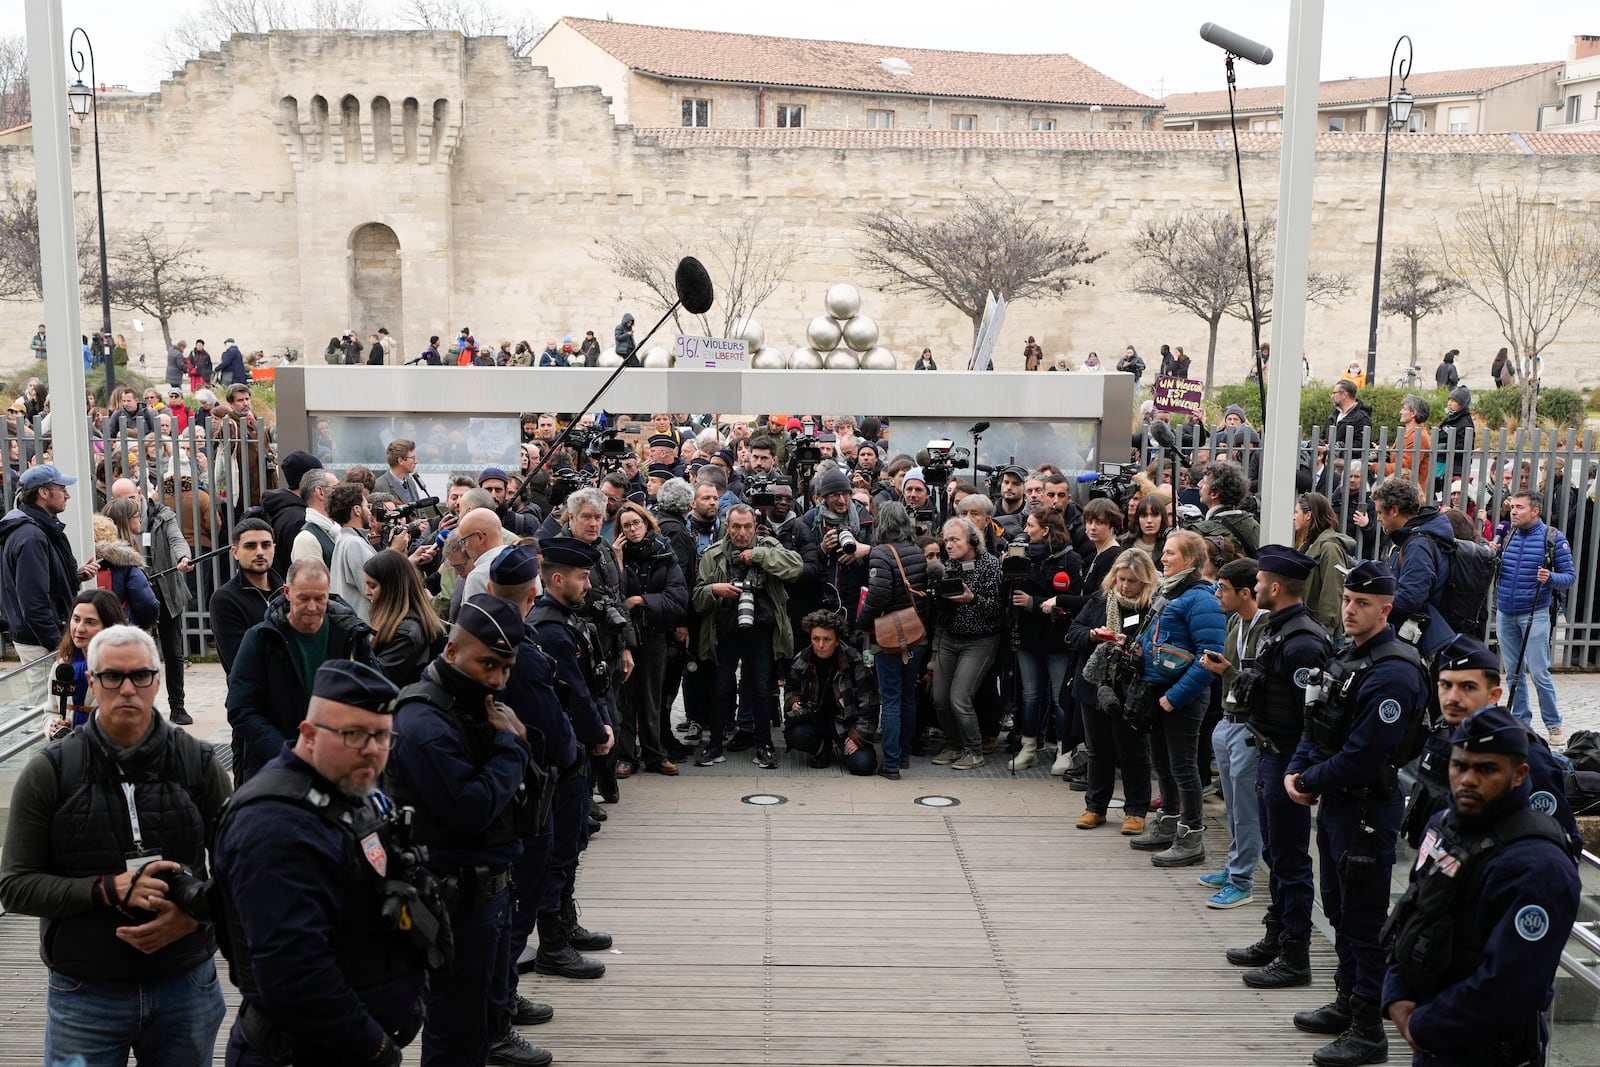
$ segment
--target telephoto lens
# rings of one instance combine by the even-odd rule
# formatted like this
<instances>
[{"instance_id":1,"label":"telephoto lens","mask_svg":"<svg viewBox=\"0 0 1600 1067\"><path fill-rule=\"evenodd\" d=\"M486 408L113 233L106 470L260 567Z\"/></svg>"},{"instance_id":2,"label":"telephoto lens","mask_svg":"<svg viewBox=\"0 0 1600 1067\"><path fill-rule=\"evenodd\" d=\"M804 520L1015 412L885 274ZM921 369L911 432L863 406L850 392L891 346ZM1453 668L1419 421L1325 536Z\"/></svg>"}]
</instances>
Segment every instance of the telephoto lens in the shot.
<instances>
[{"instance_id":1,"label":"telephoto lens","mask_svg":"<svg viewBox=\"0 0 1600 1067\"><path fill-rule=\"evenodd\" d=\"M739 584L740 591L736 610L737 626L741 629L749 629L755 625L756 617L756 607L753 583L747 579Z\"/></svg>"},{"instance_id":2,"label":"telephoto lens","mask_svg":"<svg viewBox=\"0 0 1600 1067\"><path fill-rule=\"evenodd\" d=\"M841 555L854 554L858 549L858 543L852 532L846 527L840 527L837 532L838 551Z\"/></svg>"}]
</instances>

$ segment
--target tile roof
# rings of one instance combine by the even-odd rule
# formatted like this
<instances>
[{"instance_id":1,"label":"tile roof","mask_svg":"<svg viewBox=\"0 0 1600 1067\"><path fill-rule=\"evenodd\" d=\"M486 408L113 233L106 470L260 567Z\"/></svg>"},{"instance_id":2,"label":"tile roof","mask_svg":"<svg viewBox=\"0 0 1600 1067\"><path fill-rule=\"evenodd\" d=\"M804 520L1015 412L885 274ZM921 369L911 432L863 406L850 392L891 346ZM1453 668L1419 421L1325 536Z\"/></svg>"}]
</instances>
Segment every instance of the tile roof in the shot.
<instances>
[{"instance_id":1,"label":"tile roof","mask_svg":"<svg viewBox=\"0 0 1600 1067\"><path fill-rule=\"evenodd\" d=\"M1434 72L1412 73L1405 83L1417 100L1474 94L1563 67L1561 62L1538 63ZM1389 78L1385 76L1322 81L1319 88L1319 107L1374 103L1388 99ZM1228 110L1227 90L1170 94L1163 100L1168 118L1198 115L1226 114ZM1284 86L1239 89L1235 106L1238 111L1282 111Z\"/></svg>"},{"instance_id":2,"label":"tile roof","mask_svg":"<svg viewBox=\"0 0 1600 1067\"><path fill-rule=\"evenodd\" d=\"M845 150L1020 150L1074 152L1214 152L1231 149L1231 138L1225 131L1069 131L1033 132L925 130L728 128L661 127L635 129L635 136L647 143L671 149L745 148L772 151L787 149ZM1390 152L1407 155L1600 155L1600 131L1564 133L1408 134L1391 138ZM1318 134L1317 151L1327 153L1382 153L1382 133L1322 133ZM1243 151L1278 153L1282 136L1276 133L1240 132Z\"/></svg>"},{"instance_id":3,"label":"tile roof","mask_svg":"<svg viewBox=\"0 0 1600 1067\"><path fill-rule=\"evenodd\" d=\"M565 17L560 21L635 71L666 78L930 96L1157 109L1161 103L1118 82L1066 54L1016 55L947 51L694 30ZM912 74L893 74L880 61L891 57L904 60Z\"/></svg>"}]
</instances>

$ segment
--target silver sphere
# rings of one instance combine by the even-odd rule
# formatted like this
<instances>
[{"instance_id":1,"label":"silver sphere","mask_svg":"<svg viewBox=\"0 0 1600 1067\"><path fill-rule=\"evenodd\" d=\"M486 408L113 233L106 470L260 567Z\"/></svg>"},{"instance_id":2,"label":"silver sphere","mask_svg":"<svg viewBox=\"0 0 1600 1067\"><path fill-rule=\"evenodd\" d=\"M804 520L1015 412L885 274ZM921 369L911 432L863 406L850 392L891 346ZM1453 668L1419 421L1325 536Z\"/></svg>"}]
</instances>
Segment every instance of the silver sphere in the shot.
<instances>
[{"instance_id":1,"label":"silver sphere","mask_svg":"<svg viewBox=\"0 0 1600 1067\"><path fill-rule=\"evenodd\" d=\"M765 336L764 329L760 322L752 317L747 316L736 323L731 336L735 339L744 339L748 344L750 353L754 354L765 346Z\"/></svg>"},{"instance_id":2,"label":"silver sphere","mask_svg":"<svg viewBox=\"0 0 1600 1067\"><path fill-rule=\"evenodd\" d=\"M839 346L842 336L841 327L829 316L818 316L809 323L807 329L807 337L811 346L820 352L830 352Z\"/></svg>"},{"instance_id":3,"label":"silver sphere","mask_svg":"<svg viewBox=\"0 0 1600 1067\"><path fill-rule=\"evenodd\" d=\"M841 282L831 287L826 294L825 305L829 314L835 318L843 320L855 316L860 308L860 295L855 287Z\"/></svg>"},{"instance_id":4,"label":"silver sphere","mask_svg":"<svg viewBox=\"0 0 1600 1067\"><path fill-rule=\"evenodd\" d=\"M641 366L651 368L672 368L675 364L675 356L662 346L654 346L645 353L641 361Z\"/></svg>"},{"instance_id":5,"label":"silver sphere","mask_svg":"<svg viewBox=\"0 0 1600 1067\"><path fill-rule=\"evenodd\" d=\"M844 343L855 352L864 353L875 347L879 339L879 330L875 321L866 315L856 315L844 323L842 331Z\"/></svg>"},{"instance_id":6,"label":"silver sphere","mask_svg":"<svg viewBox=\"0 0 1600 1067\"><path fill-rule=\"evenodd\" d=\"M861 357L861 369L870 370L894 370L898 368L897 360L891 351L883 347L873 347Z\"/></svg>"},{"instance_id":7,"label":"silver sphere","mask_svg":"<svg viewBox=\"0 0 1600 1067\"><path fill-rule=\"evenodd\" d=\"M823 364L822 355L816 349L809 347L799 347L794 350L789 359L789 368L799 370L812 370L821 369Z\"/></svg>"},{"instance_id":8,"label":"silver sphere","mask_svg":"<svg viewBox=\"0 0 1600 1067\"><path fill-rule=\"evenodd\" d=\"M828 354L824 361L824 366L830 370L852 370L859 369L860 363L860 355L848 349L839 349Z\"/></svg>"},{"instance_id":9,"label":"silver sphere","mask_svg":"<svg viewBox=\"0 0 1600 1067\"><path fill-rule=\"evenodd\" d=\"M604 351L597 359L597 366L604 367L615 367L621 365L624 361L622 357L618 356L614 349Z\"/></svg>"},{"instance_id":10,"label":"silver sphere","mask_svg":"<svg viewBox=\"0 0 1600 1067\"><path fill-rule=\"evenodd\" d=\"M751 356L750 363L752 369L769 370L784 369L788 366L788 361L781 351L770 347L765 347L756 352Z\"/></svg>"}]
</instances>

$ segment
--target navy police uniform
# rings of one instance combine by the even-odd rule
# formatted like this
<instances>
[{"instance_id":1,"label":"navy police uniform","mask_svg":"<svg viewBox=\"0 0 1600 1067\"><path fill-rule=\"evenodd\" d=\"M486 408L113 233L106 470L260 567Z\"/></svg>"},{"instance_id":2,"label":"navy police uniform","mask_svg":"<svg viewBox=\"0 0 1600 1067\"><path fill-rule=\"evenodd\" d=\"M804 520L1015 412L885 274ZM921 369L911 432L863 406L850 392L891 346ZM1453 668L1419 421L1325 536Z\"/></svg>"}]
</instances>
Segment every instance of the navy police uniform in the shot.
<instances>
[{"instance_id":1,"label":"navy police uniform","mask_svg":"<svg viewBox=\"0 0 1600 1067\"><path fill-rule=\"evenodd\" d=\"M508 999L510 895L510 869L522 851L517 819L526 800L525 784L531 755L525 743L510 732L494 729L485 718L486 701L498 695L440 657L426 668L421 680L401 693L395 728L406 740L392 754L387 777L395 801L415 807L415 840L429 850L428 867L441 877L453 880L457 891L450 915L456 951L451 965L430 975L421 1063L426 1067L484 1063ZM513 657L524 627L518 611L503 599L480 593L465 601L456 624L500 656Z\"/></svg>"},{"instance_id":2,"label":"navy police uniform","mask_svg":"<svg viewBox=\"0 0 1600 1067\"><path fill-rule=\"evenodd\" d=\"M1541 1015L1553 999L1552 981L1578 907L1581 887L1564 834L1551 818L1531 808L1519 789L1468 819L1452 808L1435 816L1428 826L1407 889L1385 931L1390 956L1381 999L1386 1012L1397 1002L1415 1003L1407 1022L1411 1039L1421 1049L1411 1060L1416 1067L1497 1067L1544 1062L1545 1031ZM1451 740L1464 753L1499 752L1526 759L1528 744L1525 728L1502 706L1489 706L1459 726Z\"/></svg>"},{"instance_id":3,"label":"navy police uniform","mask_svg":"<svg viewBox=\"0 0 1600 1067\"><path fill-rule=\"evenodd\" d=\"M441 951L445 939L417 937L440 916L423 899L408 899L404 848L397 846L394 821L382 793L359 799L340 791L287 746L235 794L218 829L215 861L221 938L243 1000L227 1044L228 1067L254 1067L292 1062L307 1067L400 1063L399 1047L409 1043L421 1025L424 970L430 951ZM382 714L390 712L398 691L379 671L354 661L326 662L315 675L314 695ZM407 909L412 934L397 928L401 905Z\"/></svg>"}]
</instances>

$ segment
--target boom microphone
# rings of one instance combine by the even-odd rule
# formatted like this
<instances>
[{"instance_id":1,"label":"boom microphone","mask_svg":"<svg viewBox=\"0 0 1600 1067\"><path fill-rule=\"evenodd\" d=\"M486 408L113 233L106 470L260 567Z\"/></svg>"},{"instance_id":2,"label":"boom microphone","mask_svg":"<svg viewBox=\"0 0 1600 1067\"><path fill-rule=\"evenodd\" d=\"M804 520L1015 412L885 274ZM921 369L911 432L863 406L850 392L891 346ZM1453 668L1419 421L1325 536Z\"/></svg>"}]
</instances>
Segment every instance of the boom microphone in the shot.
<instances>
[{"instance_id":1,"label":"boom microphone","mask_svg":"<svg viewBox=\"0 0 1600 1067\"><path fill-rule=\"evenodd\" d=\"M705 267L695 257L683 257L676 268L674 284L677 295L685 310L697 315L707 313L714 301L713 283Z\"/></svg>"},{"instance_id":2,"label":"boom microphone","mask_svg":"<svg viewBox=\"0 0 1600 1067\"><path fill-rule=\"evenodd\" d=\"M1271 64L1273 53L1270 47L1233 32L1213 22L1206 22L1200 27L1199 34L1202 39L1222 49L1229 54L1263 66Z\"/></svg>"}]
</instances>

